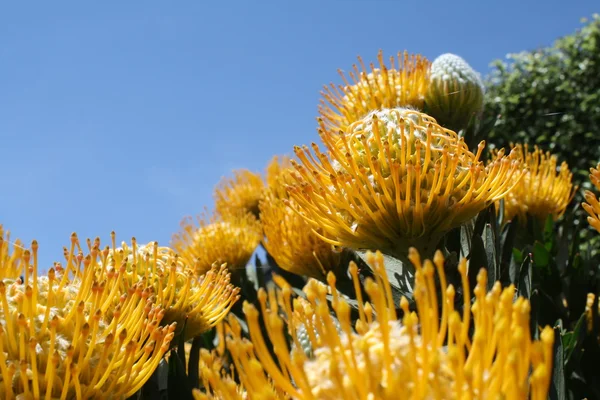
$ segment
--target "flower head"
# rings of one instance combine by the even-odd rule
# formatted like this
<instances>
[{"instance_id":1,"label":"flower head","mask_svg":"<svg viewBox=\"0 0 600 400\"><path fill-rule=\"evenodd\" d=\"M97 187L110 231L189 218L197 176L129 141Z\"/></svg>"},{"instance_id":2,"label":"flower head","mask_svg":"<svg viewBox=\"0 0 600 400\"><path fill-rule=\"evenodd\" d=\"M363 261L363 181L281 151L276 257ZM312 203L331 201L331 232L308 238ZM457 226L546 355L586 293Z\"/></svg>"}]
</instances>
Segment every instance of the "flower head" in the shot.
<instances>
[{"instance_id":1,"label":"flower head","mask_svg":"<svg viewBox=\"0 0 600 400\"><path fill-rule=\"evenodd\" d=\"M92 266L92 257L74 253L77 239L73 236L66 267L51 268L47 276L37 276L37 242L33 242L30 249L19 254L20 277L16 279L3 278L0 282L0 396L5 399L24 398L127 398L139 390L155 370L173 338L175 325L160 327L165 311L151 300L149 291L141 285L135 285L127 291L118 290L124 277L118 273L97 274L98 270Z\"/></svg>"},{"instance_id":2,"label":"flower head","mask_svg":"<svg viewBox=\"0 0 600 400\"><path fill-rule=\"evenodd\" d=\"M419 55L410 55L406 52L398 53L397 61L392 55L389 67L384 64L383 51L379 51L378 56L379 68L370 63L370 73L366 68L361 58L358 57L361 69L355 65L349 75L352 82L349 82L341 70L337 70L344 81L344 85L324 87L322 94L323 98L319 107L319 113L326 129L335 133L339 130L345 130L347 126L363 118L371 112L382 108L413 107L421 110L429 80L429 60Z\"/></svg>"},{"instance_id":3,"label":"flower head","mask_svg":"<svg viewBox=\"0 0 600 400\"><path fill-rule=\"evenodd\" d=\"M202 274L211 269L214 264L227 264L229 270L243 269L258 245L262 237L262 229L259 221L251 214L238 213L237 215L228 215L225 219L215 215L209 219L202 217L198 218L198 225L194 224L191 218L184 219L181 223L182 230L172 238L172 247L185 259L188 264L196 266L197 274Z\"/></svg>"},{"instance_id":4,"label":"flower head","mask_svg":"<svg viewBox=\"0 0 600 400\"><path fill-rule=\"evenodd\" d=\"M188 264L171 249L167 247L161 247L155 242L139 247L134 237L130 248L125 242L121 248L115 248L113 235L113 248L100 268L118 271L123 275L123 291L139 285L147 287L156 303L164 309L163 323L176 322L180 330L185 327L184 338L192 338L206 332L218 323L224 317L239 298L239 289L230 284L230 274L225 265L214 265L199 276L193 264Z\"/></svg>"},{"instance_id":5,"label":"flower head","mask_svg":"<svg viewBox=\"0 0 600 400\"><path fill-rule=\"evenodd\" d=\"M259 214L258 205L263 193L264 185L263 179L260 175L244 169L234 171L234 178L223 178L215 190L214 196L215 198L215 207L218 213L223 216L231 214L249 213L258 218Z\"/></svg>"},{"instance_id":6,"label":"flower head","mask_svg":"<svg viewBox=\"0 0 600 400\"><path fill-rule=\"evenodd\" d=\"M504 199L505 220L509 220L516 216L524 220L527 214L535 217L543 223L550 214L556 220L562 216L573 197L577 188L572 185L572 175L565 161L557 169L557 157L548 152L544 153L536 146L531 153L527 144L523 145L519 144L513 147L510 157L524 165L527 170L520 182L510 191Z\"/></svg>"},{"instance_id":7,"label":"flower head","mask_svg":"<svg viewBox=\"0 0 600 400\"><path fill-rule=\"evenodd\" d=\"M317 145L313 144L314 157L306 146L296 148L296 154L303 164L296 164L295 185L290 186L290 196L299 206L301 215L308 221L319 236L333 245L361 249L377 249L401 258L406 255L409 247L414 246L421 250L435 246L443 234L472 218L493 202L503 197L520 178L521 172L519 164L501 156L485 167L479 159L485 143L480 143L477 154L473 154L456 133L439 126L433 118L413 110L398 108L374 112L351 125L336 138L321 134L329 154L322 153Z\"/></svg>"},{"instance_id":8,"label":"flower head","mask_svg":"<svg viewBox=\"0 0 600 400\"><path fill-rule=\"evenodd\" d=\"M371 302L367 304L358 298L359 319L353 327L350 318L350 305L335 291L335 279L329 274L330 288L311 281L305 289L307 300L291 299L290 288L284 286L279 297L272 291L259 293L260 307L270 344L266 343L258 321L260 311L246 302L244 306L251 340L242 339L234 328L227 342L239 379L249 398L259 398L259 388L271 398L286 398L284 394L296 399L397 399L400 392L407 398L481 399L486 398L522 398L545 399L549 390L552 367L554 332L549 326L543 329L539 342L530 337L530 306L527 300L520 297L514 302L514 286L502 289L498 281L487 294L487 276L484 269L479 273L473 293L476 301L472 304L467 274L466 260L462 260L459 267L463 289L464 307L462 314L454 308L456 290L446 283L443 257L439 251L432 262L428 260L423 263L415 250L409 256L416 269L414 292L417 312L411 311L405 297L399 303L403 316L398 318L381 253L369 254L368 260L375 273L375 280L366 280L366 290ZM308 326L309 338L315 351L312 356L302 351L296 328L300 322ZM329 291L332 298L332 307L340 325L333 322L326 297ZM442 289L440 298L436 289L435 276L437 272ZM358 280L356 265L350 264L350 274ZM232 383L226 378L217 383L224 386ZM292 336L293 347L288 346L286 335Z\"/></svg>"},{"instance_id":9,"label":"flower head","mask_svg":"<svg viewBox=\"0 0 600 400\"><path fill-rule=\"evenodd\" d=\"M457 131L467 127L469 120L483 109L485 88L479 74L463 59L456 55L447 53L436 58L431 65L431 74L429 86L425 99L427 112L434 117L443 126Z\"/></svg>"},{"instance_id":10,"label":"flower head","mask_svg":"<svg viewBox=\"0 0 600 400\"><path fill-rule=\"evenodd\" d=\"M582 204L583 207L588 214L587 220L590 225L600 233L600 204L597 197L592 191L586 190L584 194L585 200ZM600 162L596 168L590 168L590 180L593 185L600 191Z\"/></svg>"},{"instance_id":11,"label":"flower head","mask_svg":"<svg viewBox=\"0 0 600 400\"><path fill-rule=\"evenodd\" d=\"M298 206L294 200L289 199L285 186L293 181L290 174L291 164L288 159L283 159L280 172L274 166L270 167L271 173L267 175L269 183L266 193L260 204L261 221L264 234L263 245L281 268L290 272L324 280L328 271L336 269L340 266L341 252L333 249L331 244L324 241L311 230L311 226L298 214Z\"/></svg>"}]
</instances>

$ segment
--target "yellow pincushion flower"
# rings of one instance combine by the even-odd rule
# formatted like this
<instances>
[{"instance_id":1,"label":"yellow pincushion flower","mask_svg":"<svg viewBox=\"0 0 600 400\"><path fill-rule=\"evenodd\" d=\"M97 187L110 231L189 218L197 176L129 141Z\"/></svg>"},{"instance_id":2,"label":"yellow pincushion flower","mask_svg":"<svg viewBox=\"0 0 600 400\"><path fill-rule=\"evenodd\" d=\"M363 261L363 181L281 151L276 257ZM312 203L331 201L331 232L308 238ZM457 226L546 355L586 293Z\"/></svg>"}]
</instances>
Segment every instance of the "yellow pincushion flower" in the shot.
<instances>
[{"instance_id":1,"label":"yellow pincushion flower","mask_svg":"<svg viewBox=\"0 0 600 400\"><path fill-rule=\"evenodd\" d=\"M367 280L366 288L371 304L358 299L360 318L353 328L350 321L350 307L336 291L333 275L329 274L330 288L311 281L306 289L307 300L291 299L290 288L284 286L279 297L271 290L268 295L263 291L259 293L260 306L275 359L271 356L259 324L259 311L248 303L244 305L251 341L241 338L234 328L227 344L246 398L309 399L397 399L400 393L405 398L425 399L430 398L456 399L521 398L546 399L549 391L552 367L554 333L551 327L544 327L539 341L532 340L529 329L530 303L522 297L513 302L515 289L512 285L503 290L498 282L486 294L487 276L484 269L480 272L473 292L476 300L472 305L465 259L459 265L463 289L464 307L462 314L454 309L455 287L446 284L443 255L437 251L433 262L427 260L423 264L415 250L410 256L416 270L414 295L418 312L410 312L406 298L400 302L404 317L398 319L381 253L368 254L368 261L375 273L376 280ZM309 327L309 337L314 349L314 357L309 357L303 351L295 328L301 322ZM214 380L213 393L223 393L233 384L230 378ZM334 324L326 298L328 292L332 294L332 305L340 326ZM436 271L442 287L441 298L437 294L435 280ZM351 264L350 272L355 282L358 278L356 265ZM286 333L290 335L294 344L291 349L287 346ZM223 398L243 398L232 395Z\"/></svg>"},{"instance_id":2,"label":"yellow pincushion flower","mask_svg":"<svg viewBox=\"0 0 600 400\"><path fill-rule=\"evenodd\" d=\"M123 274L115 273L98 276L89 256L84 258L74 254L76 237L74 237L63 275L51 268L47 276L37 276L37 241L19 256L20 273L24 278L0 280L0 395L4 399L29 398L42 399L127 398L139 390L155 370L168 348L174 334L175 325L160 327L165 312L151 300L149 291L140 285L133 286L127 293L117 290L123 280Z\"/></svg>"},{"instance_id":3,"label":"yellow pincushion flower","mask_svg":"<svg viewBox=\"0 0 600 400\"><path fill-rule=\"evenodd\" d=\"M311 227L298 213L298 207L295 201L289 199L286 190L286 185L292 181L289 173L291 166L289 159L284 158L279 170L273 165L277 160L272 163L267 174L269 185L265 195L260 204L261 221L265 237L263 243L266 249L282 269L299 275L303 275L324 280L327 272L339 267L341 252L334 250L331 245L312 232Z\"/></svg>"},{"instance_id":4,"label":"yellow pincushion flower","mask_svg":"<svg viewBox=\"0 0 600 400\"><path fill-rule=\"evenodd\" d=\"M187 263L195 265L197 274L201 274L209 270L214 263L227 265L231 271L244 268L258 245L262 237L262 229L259 221L252 214L240 214L236 215L228 215L226 219L215 216L209 219L202 217L198 218L198 225L194 224L191 218L184 219L181 224L182 230L172 238L172 247L185 259Z\"/></svg>"},{"instance_id":5,"label":"yellow pincushion flower","mask_svg":"<svg viewBox=\"0 0 600 400\"><path fill-rule=\"evenodd\" d=\"M592 192L586 189L584 196L586 201L581 204L585 210L589 215L587 218L588 223L595 229L600 233L600 204L596 195ZM596 168L590 168L590 180L593 185L600 191L600 162Z\"/></svg>"},{"instance_id":6,"label":"yellow pincushion flower","mask_svg":"<svg viewBox=\"0 0 600 400\"><path fill-rule=\"evenodd\" d=\"M323 233L316 233L333 245L361 249L379 250L397 257L405 257L409 247L413 246L428 254L445 233L475 216L493 202L503 197L520 179L522 172L519 164L501 156L485 167L479 159L485 143L480 143L477 154L473 154L456 133L441 127L428 115L407 109L399 108L376 111L354 124L336 138L325 134L321 135L328 152L323 154L317 146L313 144L314 157L306 146L296 148L296 153L302 164L296 163L296 184L290 188L291 198L297 202L302 216L310 223L314 230L321 229Z\"/></svg>"},{"instance_id":7,"label":"yellow pincushion flower","mask_svg":"<svg viewBox=\"0 0 600 400\"><path fill-rule=\"evenodd\" d=\"M511 158L523 164L528 169L518 184L514 186L504 199L504 220L508 221L517 215L523 222L528 214L535 217L543 223L550 214L556 220L562 216L578 188L572 184L572 175L565 161L557 168L557 157L547 152L542 152L537 146L530 152L527 144L512 146Z\"/></svg>"},{"instance_id":8,"label":"yellow pincushion flower","mask_svg":"<svg viewBox=\"0 0 600 400\"><path fill-rule=\"evenodd\" d=\"M355 65L349 75L352 82L348 82L342 71L338 70L345 84L337 87L333 84L324 87L323 98L319 107L319 113L323 121L325 130L335 133L340 130L344 130L353 123L363 118L371 112L385 108L408 107L422 109L429 82L429 74L430 62L425 58L419 55L409 55L406 51L402 54L398 53L397 60L390 56L390 67L385 65L382 51L378 52L379 69L370 63L370 73L359 56L360 69Z\"/></svg>"},{"instance_id":9,"label":"yellow pincushion flower","mask_svg":"<svg viewBox=\"0 0 600 400\"><path fill-rule=\"evenodd\" d=\"M215 198L215 207L218 213L223 216L231 214L245 213L249 213L259 218L259 202L262 197L264 186L263 178L260 175L244 169L234 171L234 178L223 178L215 190L214 196Z\"/></svg>"},{"instance_id":10,"label":"yellow pincushion flower","mask_svg":"<svg viewBox=\"0 0 600 400\"><path fill-rule=\"evenodd\" d=\"M194 264L189 265L171 249L167 247L159 247L155 241L139 248L134 237L130 248L125 242L121 248L115 248L113 234L113 248L100 268L104 271L110 268L116 268L125 277L120 290L124 292L137 285L149 288L155 301L164 309L163 323L177 322L178 328L183 329L185 321L185 338L193 338L211 329L224 317L239 298L239 288L235 288L230 282L230 274L225 265L214 265L201 275L197 275Z\"/></svg>"}]
</instances>

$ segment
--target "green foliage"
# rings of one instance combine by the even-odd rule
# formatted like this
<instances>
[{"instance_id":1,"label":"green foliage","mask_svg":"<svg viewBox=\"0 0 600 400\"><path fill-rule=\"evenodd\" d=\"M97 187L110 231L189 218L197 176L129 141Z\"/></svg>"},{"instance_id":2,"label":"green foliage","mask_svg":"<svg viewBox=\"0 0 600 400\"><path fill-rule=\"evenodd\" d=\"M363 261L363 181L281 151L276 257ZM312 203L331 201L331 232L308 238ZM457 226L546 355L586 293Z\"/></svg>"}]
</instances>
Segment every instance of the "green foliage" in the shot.
<instances>
[{"instance_id":1,"label":"green foliage","mask_svg":"<svg viewBox=\"0 0 600 400\"><path fill-rule=\"evenodd\" d=\"M488 123L495 123L488 135L487 143L497 147L506 147L512 142L532 143L557 155L560 161L566 161L574 174L574 180L580 187L589 188L588 173L600 160L600 15L596 14L583 28L570 35L560 38L550 47L509 55L507 63L497 59L493 64L492 75L488 78L484 120ZM581 201L581 193L576 199Z\"/></svg>"}]
</instances>

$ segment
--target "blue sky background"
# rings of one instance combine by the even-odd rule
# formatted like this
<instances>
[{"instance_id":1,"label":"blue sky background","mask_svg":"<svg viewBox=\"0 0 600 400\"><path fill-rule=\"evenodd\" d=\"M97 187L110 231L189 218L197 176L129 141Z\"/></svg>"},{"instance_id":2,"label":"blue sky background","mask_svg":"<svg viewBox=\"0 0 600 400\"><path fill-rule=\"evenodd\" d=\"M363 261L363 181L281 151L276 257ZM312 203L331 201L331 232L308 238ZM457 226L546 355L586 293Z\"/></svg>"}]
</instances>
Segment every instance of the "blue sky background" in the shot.
<instances>
[{"instance_id":1,"label":"blue sky background","mask_svg":"<svg viewBox=\"0 0 600 400\"><path fill-rule=\"evenodd\" d=\"M122 241L136 236L140 242L155 240L167 245L183 216L196 214L213 205L212 190L221 177L240 167L261 171L274 154L290 154L294 145L317 141L315 117L322 84L339 81L336 69L349 69L360 53L367 62L374 61L379 48L388 56L404 49L433 58L448 51L460 55L485 76L490 62L509 53L551 44L554 39L580 28L580 18L599 11L596 1L521 1L343 1L331 2L292 1L266 2L160 2L156 1L96 2L4 2L0 7L0 224L27 243L36 238L40 244L40 259L44 270L62 257L62 246L68 246L70 233L76 231L82 239L99 236L106 245L112 229Z\"/></svg>"}]
</instances>

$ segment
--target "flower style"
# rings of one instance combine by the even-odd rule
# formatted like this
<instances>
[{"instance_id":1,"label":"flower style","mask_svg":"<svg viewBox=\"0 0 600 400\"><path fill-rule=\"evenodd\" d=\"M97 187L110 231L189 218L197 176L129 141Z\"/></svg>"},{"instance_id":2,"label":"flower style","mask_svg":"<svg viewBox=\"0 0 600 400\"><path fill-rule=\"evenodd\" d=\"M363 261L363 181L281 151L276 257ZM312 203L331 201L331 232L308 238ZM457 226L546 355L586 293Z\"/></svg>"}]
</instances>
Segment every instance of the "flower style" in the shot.
<instances>
[{"instance_id":1,"label":"flower style","mask_svg":"<svg viewBox=\"0 0 600 400\"><path fill-rule=\"evenodd\" d=\"M586 190L584 194L585 202L581 203L583 207L588 214L587 221L596 231L600 232L600 205L596 196L592 191ZM600 162L596 168L590 168L590 180L593 185L600 191Z\"/></svg>"},{"instance_id":2,"label":"flower style","mask_svg":"<svg viewBox=\"0 0 600 400\"><path fill-rule=\"evenodd\" d=\"M260 204L261 221L264 234L263 243L266 249L282 269L297 274L324 280L328 271L336 269L340 266L341 252L333 249L331 245L312 232L311 227L298 213L298 206L294 200L289 199L286 190L286 185L291 182L290 170L291 164L289 159L284 158L280 166L276 159L270 166L267 174L268 188L264 197Z\"/></svg>"},{"instance_id":3,"label":"flower style","mask_svg":"<svg viewBox=\"0 0 600 400\"><path fill-rule=\"evenodd\" d=\"M235 215L228 215L226 219L215 215L209 219L203 216L198 218L197 226L190 217L185 219L181 222L181 231L172 238L172 246L182 257L188 265L195 265L197 275L205 273L215 264L227 264L228 269L232 271L244 268L258 245L262 237L262 228L260 222L253 215L239 213Z\"/></svg>"},{"instance_id":4,"label":"flower style","mask_svg":"<svg viewBox=\"0 0 600 400\"><path fill-rule=\"evenodd\" d=\"M322 134L328 154L322 153L317 145L313 144L314 157L306 146L296 147L295 151L302 164L296 163L295 184L290 187L290 197L297 202L301 214L313 228L322 239L334 245L360 249L376 249L399 258L405 258L409 247L414 246L427 255L446 232L472 218L493 202L503 197L520 179L522 172L518 162L499 156L485 168L480 158L485 142L480 143L476 154L472 153L456 133L441 127L428 115L407 109L397 108L378 111L353 124L336 138Z\"/></svg>"},{"instance_id":5,"label":"flower style","mask_svg":"<svg viewBox=\"0 0 600 400\"><path fill-rule=\"evenodd\" d=\"M348 74L353 82L349 83L342 71L338 70L345 84L337 87L333 84L324 87L319 112L327 131L335 133L340 130L345 130L347 126L363 118L371 112L385 108L408 107L422 109L429 82L429 72L430 64L428 60L420 55L409 55L406 51L402 54L398 53L397 60L390 56L390 68L384 64L383 52L379 51L378 55L379 69L371 63L369 73L361 57L358 57L361 69L353 64L353 70Z\"/></svg>"},{"instance_id":6,"label":"flower style","mask_svg":"<svg viewBox=\"0 0 600 400\"><path fill-rule=\"evenodd\" d=\"M113 247L102 266L102 270L117 268L124 277L122 290L127 290L138 285L148 288L153 298L164 310L163 324L175 322L180 329L185 327L184 338L193 338L212 328L224 317L239 298L239 288L235 288L230 282L230 274L225 265L214 265L201 275L197 275L194 265L189 265L171 249L167 247L159 247L157 241L140 247L133 237L131 248L124 242L121 248L116 248L113 233Z\"/></svg>"},{"instance_id":7,"label":"flower style","mask_svg":"<svg viewBox=\"0 0 600 400\"><path fill-rule=\"evenodd\" d=\"M525 222L527 214L536 217L542 224L550 214L555 221L563 215L568 205L574 196L577 187L572 185L572 174L569 170L568 165L564 161L557 170L557 157L548 152L544 153L536 146L531 153L527 144L523 145L512 146L511 158L523 164L528 169L518 184L514 186L504 199L504 220L509 221L516 215Z\"/></svg>"},{"instance_id":8,"label":"flower style","mask_svg":"<svg viewBox=\"0 0 600 400\"><path fill-rule=\"evenodd\" d=\"M127 398L140 389L152 374L167 350L174 334L175 324L161 327L164 311L151 300L149 291L140 285L133 286L127 291L118 290L123 280L123 274L111 272L99 277L96 269L90 266L91 256L75 255L76 236L72 237L71 250L67 252L68 262L65 269L58 265L50 270L47 276L38 276L37 254L38 244L34 240L30 249L18 254L21 277L14 279L4 278L0 283L0 396L6 399L24 398L47 399Z\"/></svg>"},{"instance_id":9,"label":"flower style","mask_svg":"<svg viewBox=\"0 0 600 400\"><path fill-rule=\"evenodd\" d=\"M13 250L11 255L11 246L10 233L7 231L5 232L3 227L0 223L0 279L11 278L13 279L18 277L22 268L20 264L24 248L19 240L16 240L12 246Z\"/></svg>"},{"instance_id":10,"label":"flower style","mask_svg":"<svg viewBox=\"0 0 600 400\"><path fill-rule=\"evenodd\" d=\"M248 303L243 304L252 341L243 339L235 328L226 344L235 363L235 370L248 398L341 399L397 399L400 392L407 398L481 399L488 398L520 398L545 399L549 390L552 367L554 331L548 326L543 329L539 340L532 340L530 333L530 304L521 296L513 302L515 289L512 285L504 290L497 281L488 293L486 270L480 270L473 293L476 300L472 305L465 260L461 260L459 268L463 288L464 308L462 314L454 308L456 289L446 284L443 255L438 251L433 260L422 263L415 249L409 256L416 269L414 292L417 312L410 310L408 301L404 298L399 303L403 316L398 318L381 253L368 253L368 260L377 277L366 281L366 290L371 303L358 299L359 320L353 328L350 318L350 305L336 292L334 275L329 274L330 288L312 281L305 290L308 300L291 299L291 289L284 286L280 296L262 291L258 297L270 345L266 343L258 321L259 311ZM308 335L314 349L314 356L310 357L302 350L296 330L300 321L309 328ZM222 393L232 387L231 379L224 377L213 381L212 393ZM331 316L326 297L328 290L332 296L332 307L339 322L337 327ZM443 289L440 298L436 290L435 277L436 271ZM349 270L356 283L358 278L356 264L351 264ZM294 346L288 348L286 334L291 335ZM231 395L222 398L242 398Z\"/></svg>"},{"instance_id":11,"label":"flower style","mask_svg":"<svg viewBox=\"0 0 600 400\"><path fill-rule=\"evenodd\" d=\"M223 216L231 214L249 213L259 218L259 202L262 197L264 186L263 178L260 175L244 169L234 171L234 178L223 178L215 190L214 194L215 200L215 206L218 213Z\"/></svg>"}]
</instances>

